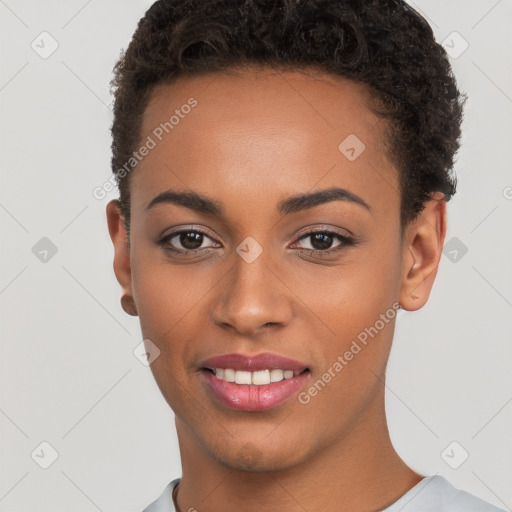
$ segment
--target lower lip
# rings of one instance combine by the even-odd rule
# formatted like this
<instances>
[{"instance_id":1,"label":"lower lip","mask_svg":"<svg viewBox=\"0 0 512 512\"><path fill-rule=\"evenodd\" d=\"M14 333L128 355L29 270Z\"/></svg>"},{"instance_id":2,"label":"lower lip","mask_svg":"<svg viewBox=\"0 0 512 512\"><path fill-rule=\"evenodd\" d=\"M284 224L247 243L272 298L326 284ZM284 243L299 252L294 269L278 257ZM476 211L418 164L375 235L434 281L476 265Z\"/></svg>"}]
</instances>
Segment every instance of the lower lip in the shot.
<instances>
[{"instance_id":1,"label":"lower lip","mask_svg":"<svg viewBox=\"0 0 512 512\"><path fill-rule=\"evenodd\" d=\"M265 385L241 385L228 382L218 378L208 370L202 370L206 382L213 394L225 405L233 409L247 411L263 411L276 407L284 402L299 391L305 384L309 376L310 371L306 371L294 377L277 382Z\"/></svg>"}]
</instances>

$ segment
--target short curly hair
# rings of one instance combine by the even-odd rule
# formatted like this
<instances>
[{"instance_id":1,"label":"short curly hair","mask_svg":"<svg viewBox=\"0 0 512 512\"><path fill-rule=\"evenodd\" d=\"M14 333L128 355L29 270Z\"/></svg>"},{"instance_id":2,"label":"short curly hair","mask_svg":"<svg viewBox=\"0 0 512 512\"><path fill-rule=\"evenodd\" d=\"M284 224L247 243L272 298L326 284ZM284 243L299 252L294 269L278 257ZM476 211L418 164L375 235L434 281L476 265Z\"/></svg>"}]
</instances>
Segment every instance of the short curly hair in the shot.
<instances>
[{"instance_id":1,"label":"short curly hair","mask_svg":"<svg viewBox=\"0 0 512 512\"><path fill-rule=\"evenodd\" d=\"M431 27L411 6L400 0L159 0L150 7L140 21L129 45L116 64L111 85L114 96L112 135L112 167L120 193L119 202L128 233L130 220L130 172L119 172L131 158L140 143L142 120L153 87L162 83L172 83L177 77L241 69L250 65L278 69L315 69L358 82L371 110L380 117L388 119L384 142L388 158L398 170L400 187L400 223L402 229L422 211L432 192L441 191L447 201L455 194L457 179L453 172L454 156L458 152L465 95L458 90L445 50L435 40Z\"/></svg>"}]
</instances>

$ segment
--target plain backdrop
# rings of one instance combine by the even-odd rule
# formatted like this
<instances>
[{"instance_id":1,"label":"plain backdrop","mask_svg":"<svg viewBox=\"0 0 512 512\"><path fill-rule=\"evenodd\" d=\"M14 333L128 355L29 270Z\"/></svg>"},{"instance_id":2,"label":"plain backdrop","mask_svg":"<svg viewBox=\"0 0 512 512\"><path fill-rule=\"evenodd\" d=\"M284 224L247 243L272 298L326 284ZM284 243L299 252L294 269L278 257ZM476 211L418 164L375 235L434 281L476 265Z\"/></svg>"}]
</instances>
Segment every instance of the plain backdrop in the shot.
<instances>
[{"instance_id":1,"label":"plain backdrop","mask_svg":"<svg viewBox=\"0 0 512 512\"><path fill-rule=\"evenodd\" d=\"M150 371L132 353L142 339L137 318L127 317L119 305L120 289L112 269L113 251L105 221L105 204L117 195L115 191L102 200L95 199L91 191L110 177L110 128L112 117L109 87L113 65L129 42L137 22L152 2L139 0L0 0L1 59L0 78L1 169L0 214L2 248L0 255L1 360L0 387L0 510L12 512L125 511L139 512L162 492L164 485L181 474L173 414L158 390ZM387 405L390 433L398 452L411 467L422 474L441 474L455 485L507 510L512 506L512 391L510 370L512 363L512 70L512 2L508 0L418 0L413 3L428 19L439 42L445 41L460 88L468 94L461 149L457 158L458 192L448 206L449 228L438 276L428 304L418 312L400 312L388 370Z\"/></svg>"}]
</instances>

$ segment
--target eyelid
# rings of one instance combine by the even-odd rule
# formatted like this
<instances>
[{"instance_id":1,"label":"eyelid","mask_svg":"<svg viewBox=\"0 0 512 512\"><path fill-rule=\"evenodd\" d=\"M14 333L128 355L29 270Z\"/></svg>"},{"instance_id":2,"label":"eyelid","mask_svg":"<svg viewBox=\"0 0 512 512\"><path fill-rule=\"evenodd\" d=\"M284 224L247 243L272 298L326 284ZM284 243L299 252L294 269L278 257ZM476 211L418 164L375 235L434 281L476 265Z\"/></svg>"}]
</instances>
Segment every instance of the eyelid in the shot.
<instances>
[{"instance_id":1,"label":"eyelid","mask_svg":"<svg viewBox=\"0 0 512 512\"><path fill-rule=\"evenodd\" d=\"M298 239L308 234L323 233L325 232L332 233L348 238L355 238L352 232L346 229L334 227L330 225L311 225L306 227L301 230L297 236Z\"/></svg>"},{"instance_id":2,"label":"eyelid","mask_svg":"<svg viewBox=\"0 0 512 512\"><path fill-rule=\"evenodd\" d=\"M175 227L164 230L159 236L159 239L166 237L169 235L175 235L184 232L192 231L196 231L201 233L215 240L215 236L206 228L200 225L194 224L190 225L174 226Z\"/></svg>"},{"instance_id":3,"label":"eyelid","mask_svg":"<svg viewBox=\"0 0 512 512\"><path fill-rule=\"evenodd\" d=\"M169 240L182 233L194 232L199 233L206 237L210 239L217 244L221 243L217 240L216 236L211 234L207 229L197 225L187 226L175 227L169 230L167 234L160 235L158 238L158 244L165 240Z\"/></svg>"}]
</instances>

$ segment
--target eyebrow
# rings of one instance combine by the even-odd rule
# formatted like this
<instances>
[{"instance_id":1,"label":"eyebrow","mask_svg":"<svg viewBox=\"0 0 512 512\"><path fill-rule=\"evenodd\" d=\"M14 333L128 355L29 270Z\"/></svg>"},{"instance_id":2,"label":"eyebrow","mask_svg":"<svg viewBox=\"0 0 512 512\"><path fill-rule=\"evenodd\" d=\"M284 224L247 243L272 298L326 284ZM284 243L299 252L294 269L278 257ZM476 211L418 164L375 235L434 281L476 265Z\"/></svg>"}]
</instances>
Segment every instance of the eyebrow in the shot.
<instances>
[{"instance_id":1,"label":"eyebrow","mask_svg":"<svg viewBox=\"0 0 512 512\"><path fill-rule=\"evenodd\" d=\"M281 215L285 215L316 207L323 204L334 201L344 201L359 205L371 212L371 207L360 197L345 189L336 187L325 189L293 196L279 202L277 206L278 211ZM217 216L223 216L225 211L221 202L212 199L194 192L180 192L168 190L154 197L146 207L146 211L150 210L158 204L175 204L195 211L200 213L211 214Z\"/></svg>"}]
</instances>

